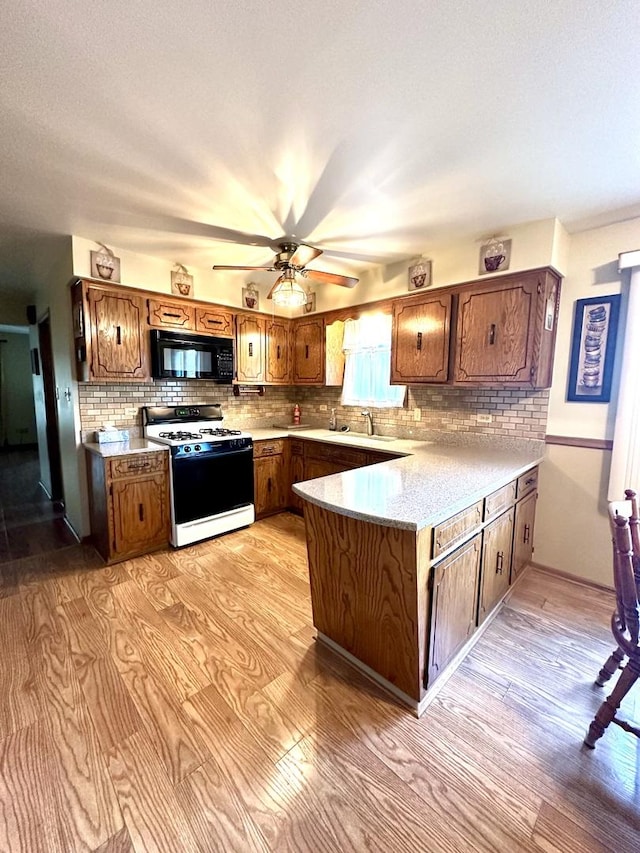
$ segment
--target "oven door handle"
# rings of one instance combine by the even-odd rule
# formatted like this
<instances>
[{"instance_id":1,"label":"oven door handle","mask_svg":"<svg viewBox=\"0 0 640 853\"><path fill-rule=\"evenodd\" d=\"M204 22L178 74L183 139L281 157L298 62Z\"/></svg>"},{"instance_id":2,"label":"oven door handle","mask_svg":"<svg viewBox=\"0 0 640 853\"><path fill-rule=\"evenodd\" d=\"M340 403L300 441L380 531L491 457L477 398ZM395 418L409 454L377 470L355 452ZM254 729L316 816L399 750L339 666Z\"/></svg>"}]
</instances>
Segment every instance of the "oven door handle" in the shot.
<instances>
[{"instance_id":1,"label":"oven door handle","mask_svg":"<svg viewBox=\"0 0 640 853\"><path fill-rule=\"evenodd\" d=\"M193 455L188 455L177 457L174 456L174 461L195 461L204 459L225 458L238 455L247 454L253 454L253 447L234 451L214 452L196 453Z\"/></svg>"}]
</instances>

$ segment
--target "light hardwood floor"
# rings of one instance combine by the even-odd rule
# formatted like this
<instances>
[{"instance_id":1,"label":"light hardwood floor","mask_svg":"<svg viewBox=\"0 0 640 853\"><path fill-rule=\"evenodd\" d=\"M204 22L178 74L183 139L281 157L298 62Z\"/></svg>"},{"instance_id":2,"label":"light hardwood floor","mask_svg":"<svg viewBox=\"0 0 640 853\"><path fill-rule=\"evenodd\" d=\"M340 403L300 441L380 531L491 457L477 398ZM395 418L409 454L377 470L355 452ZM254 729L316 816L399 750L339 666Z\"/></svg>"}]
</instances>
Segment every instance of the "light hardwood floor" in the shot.
<instances>
[{"instance_id":1,"label":"light hardwood floor","mask_svg":"<svg viewBox=\"0 0 640 853\"><path fill-rule=\"evenodd\" d=\"M612 646L608 626L612 602L610 595L531 571L467 660L419 721L313 640L302 520L284 513L222 538L176 552L162 552L105 569L89 547L76 546L6 564L0 609L0 851L36 853L63 851L373 851L562 851L637 850L640 846L640 761L636 740L612 726L594 753L580 749L584 732L603 694L590 685Z\"/></svg>"}]
</instances>

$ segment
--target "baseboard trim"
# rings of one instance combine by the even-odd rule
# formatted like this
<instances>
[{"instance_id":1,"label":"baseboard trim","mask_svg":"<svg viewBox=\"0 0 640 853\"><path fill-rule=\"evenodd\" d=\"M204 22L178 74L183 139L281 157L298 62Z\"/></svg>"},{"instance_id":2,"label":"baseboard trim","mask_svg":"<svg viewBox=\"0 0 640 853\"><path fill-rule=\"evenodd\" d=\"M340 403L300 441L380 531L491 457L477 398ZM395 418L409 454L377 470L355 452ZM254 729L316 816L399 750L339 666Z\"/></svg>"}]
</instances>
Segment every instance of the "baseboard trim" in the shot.
<instances>
[{"instance_id":1,"label":"baseboard trim","mask_svg":"<svg viewBox=\"0 0 640 853\"><path fill-rule=\"evenodd\" d=\"M535 569L544 573L552 575L576 584L576 585L595 589L600 591L611 592L615 592L613 585L610 586L593 581L543 564L531 562L530 566Z\"/></svg>"},{"instance_id":2,"label":"baseboard trim","mask_svg":"<svg viewBox=\"0 0 640 853\"><path fill-rule=\"evenodd\" d=\"M546 435L545 440L545 444L574 447L589 449L606 450L611 450L613 446L613 440L583 438L566 436L550 435Z\"/></svg>"}]
</instances>

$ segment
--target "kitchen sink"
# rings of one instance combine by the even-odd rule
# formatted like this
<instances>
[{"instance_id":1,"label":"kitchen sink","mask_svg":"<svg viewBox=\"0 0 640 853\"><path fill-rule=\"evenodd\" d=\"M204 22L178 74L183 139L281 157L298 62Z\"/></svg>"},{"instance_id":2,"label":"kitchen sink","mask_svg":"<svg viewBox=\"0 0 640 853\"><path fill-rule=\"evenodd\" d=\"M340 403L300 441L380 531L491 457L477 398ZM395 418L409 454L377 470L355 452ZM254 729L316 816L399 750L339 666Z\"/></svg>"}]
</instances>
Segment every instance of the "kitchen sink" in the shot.
<instances>
[{"instance_id":1,"label":"kitchen sink","mask_svg":"<svg viewBox=\"0 0 640 853\"><path fill-rule=\"evenodd\" d=\"M370 441L386 443L396 441L396 437L391 436L373 435L368 435L365 433L361 433L352 431L344 432L338 431L333 433L333 436L337 438L342 437L346 439L352 438L357 440L364 439Z\"/></svg>"}]
</instances>

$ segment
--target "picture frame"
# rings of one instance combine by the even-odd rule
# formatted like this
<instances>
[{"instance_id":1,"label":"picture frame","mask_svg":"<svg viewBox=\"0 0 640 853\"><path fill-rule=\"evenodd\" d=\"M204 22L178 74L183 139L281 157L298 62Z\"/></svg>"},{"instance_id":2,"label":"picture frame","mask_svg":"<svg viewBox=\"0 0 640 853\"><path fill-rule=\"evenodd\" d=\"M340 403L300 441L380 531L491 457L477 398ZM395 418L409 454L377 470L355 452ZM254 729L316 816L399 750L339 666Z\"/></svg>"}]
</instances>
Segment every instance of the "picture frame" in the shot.
<instances>
[{"instance_id":1,"label":"picture frame","mask_svg":"<svg viewBox=\"0 0 640 853\"><path fill-rule=\"evenodd\" d=\"M432 264L431 260L421 259L419 261L408 268L408 290L412 291L430 287L432 282Z\"/></svg>"},{"instance_id":2,"label":"picture frame","mask_svg":"<svg viewBox=\"0 0 640 853\"><path fill-rule=\"evenodd\" d=\"M308 295L306 303L303 306L303 313L308 314L316 311L316 293L311 291Z\"/></svg>"},{"instance_id":3,"label":"picture frame","mask_svg":"<svg viewBox=\"0 0 640 853\"><path fill-rule=\"evenodd\" d=\"M171 271L171 292L173 294L185 297L193 298L195 294L194 289L194 277L186 272L180 271Z\"/></svg>"},{"instance_id":4,"label":"picture frame","mask_svg":"<svg viewBox=\"0 0 640 853\"><path fill-rule=\"evenodd\" d=\"M599 402L606 403L610 401L621 296L616 294L606 296L585 298L576 301L573 327L567 400L578 402Z\"/></svg>"},{"instance_id":5,"label":"picture frame","mask_svg":"<svg viewBox=\"0 0 640 853\"><path fill-rule=\"evenodd\" d=\"M510 266L512 239L492 238L481 245L479 259L479 274L484 275L508 270Z\"/></svg>"},{"instance_id":6,"label":"picture frame","mask_svg":"<svg viewBox=\"0 0 640 853\"><path fill-rule=\"evenodd\" d=\"M246 287L242 288L242 307L251 310L259 311L259 293L255 285L250 282Z\"/></svg>"},{"instance_id":7,"label":"picture frame","mask_svg":"<svg viewBox=\"0 0 640 853\"><path fill-rule=\"evenodd\" d=\"M98 251L90 250L91 268L91 277L95 279L99 279L116 283L121 282L121 270L120 259L115 256L109 251L104 250Z\"/></svg>"}]
</instances>

